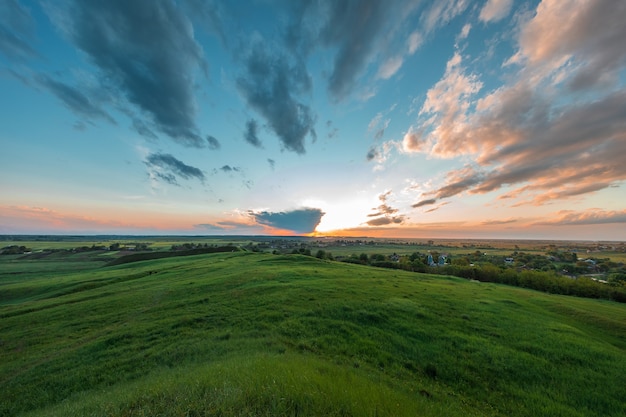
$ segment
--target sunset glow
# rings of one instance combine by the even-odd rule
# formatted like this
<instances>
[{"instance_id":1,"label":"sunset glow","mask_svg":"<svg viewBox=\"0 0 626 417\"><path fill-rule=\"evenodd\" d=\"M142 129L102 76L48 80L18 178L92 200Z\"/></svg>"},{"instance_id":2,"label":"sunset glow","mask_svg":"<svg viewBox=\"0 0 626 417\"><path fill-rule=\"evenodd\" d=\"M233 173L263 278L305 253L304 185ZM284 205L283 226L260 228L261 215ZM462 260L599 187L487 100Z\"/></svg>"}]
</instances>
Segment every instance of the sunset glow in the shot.
<instances>
[{"instance_id":1,"label":"sunset glow","mask_svg":"<svg viewBox=\"0 0 626 417\"><path fill-rule=\"evenodd\" d=\"M8 0L0 5L0 168L0 234L54 234L323 235L345 236L626 240L626 24L626 3L609 0L471 1L463 0L417 1L221 2L169 1L123 2Z\"/></svg>"}]
</instances>

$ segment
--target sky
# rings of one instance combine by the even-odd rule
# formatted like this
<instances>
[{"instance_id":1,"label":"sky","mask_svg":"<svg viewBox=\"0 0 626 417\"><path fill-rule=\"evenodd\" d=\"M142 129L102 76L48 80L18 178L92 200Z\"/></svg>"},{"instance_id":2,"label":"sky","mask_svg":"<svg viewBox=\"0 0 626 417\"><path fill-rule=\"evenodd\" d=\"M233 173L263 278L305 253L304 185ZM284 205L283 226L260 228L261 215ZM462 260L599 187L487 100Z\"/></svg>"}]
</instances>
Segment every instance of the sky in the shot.
<instances>
[{"instance_id":1,"label":"sky","mask_svg":"<svg viewBox=\"0 0 626 417\"><path fill-rule=\"evenodd\" d=\"M0 234L277 235L585 240L626 240L626 7L626 2L611 0L401 0L237 0L233 1L199 0L0 0Z\"/></svg>"}]
</instances>

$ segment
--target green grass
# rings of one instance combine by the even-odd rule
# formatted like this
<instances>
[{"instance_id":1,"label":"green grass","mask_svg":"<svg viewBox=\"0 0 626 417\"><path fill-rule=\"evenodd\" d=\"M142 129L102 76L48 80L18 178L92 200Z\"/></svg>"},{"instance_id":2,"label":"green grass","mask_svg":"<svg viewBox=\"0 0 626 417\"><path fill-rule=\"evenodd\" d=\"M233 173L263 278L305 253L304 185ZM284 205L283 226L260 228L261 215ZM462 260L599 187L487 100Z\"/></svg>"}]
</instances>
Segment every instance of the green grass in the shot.
<instances>
[{"instance_id":1,"label":"green grass","mask_svg":"<svg viewBox=\"0 0 626 417\"><path fill-rule=\"evenodd\" d=\"M615 303L544 294L527 290L446 277L410 273L325 261L303 256L278 256L243 252L161 259L53 275L32 269L24 277L0 282L0 415L67 416L209 416L332 415L341 416L621 416L626 414L623 392L626 372L626 306Z\"/></svg>"}]
</instances>

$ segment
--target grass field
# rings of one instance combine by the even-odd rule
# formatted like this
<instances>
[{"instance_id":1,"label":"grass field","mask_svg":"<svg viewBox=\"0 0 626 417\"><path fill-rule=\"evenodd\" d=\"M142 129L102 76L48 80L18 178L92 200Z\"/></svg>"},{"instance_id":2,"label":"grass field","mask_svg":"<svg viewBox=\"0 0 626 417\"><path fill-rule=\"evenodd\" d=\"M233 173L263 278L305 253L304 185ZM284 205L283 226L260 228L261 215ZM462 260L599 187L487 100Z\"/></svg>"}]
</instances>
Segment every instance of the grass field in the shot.
<instances>
[{"instance_id":1,"label":"grass field","mask_svg":"<svg viewBox=\"0 0 626 417\"><path fill-rule=\"evenodd\" d=\"M24 263L8 258L0 266L0 416L406 416L626 416L626 305L616 303L545 294L522 289L450 278L332 262L304 256L238 252L152 260L104 268L99 263L77 264L55 273L63 265Z\"/></svg>"}]
</instances>

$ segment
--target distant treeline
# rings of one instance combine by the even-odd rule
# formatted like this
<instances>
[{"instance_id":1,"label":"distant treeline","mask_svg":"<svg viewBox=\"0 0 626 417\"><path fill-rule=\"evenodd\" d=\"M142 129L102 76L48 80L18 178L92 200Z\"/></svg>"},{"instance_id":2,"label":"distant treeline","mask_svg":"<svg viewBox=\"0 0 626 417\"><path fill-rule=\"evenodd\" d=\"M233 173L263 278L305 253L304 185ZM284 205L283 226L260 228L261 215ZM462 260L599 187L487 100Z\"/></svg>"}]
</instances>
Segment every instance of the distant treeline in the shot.
<instances>
[{"instance_id":1,"label":"distant treeline","mask_svg":"<svg viewBox=\"0 0 626 417\"><path fill-rule=\"evenodd\" d=\"M234 246L219 246L217 247L200 247L188 250L182 250L158 252L135 253L119 257L108 263L107 266L111 266L129 263L133 262L158 259L183 256L187 256L203 254L225 252L230 252L239 251L240 249Z\"/></svg>"},{"instance_id":2,"label":"distant treeline","mask_svg":"<svg viewBox=\"0 0 626 417\"><path fill-rule=\"evenodd\" d=\"M424 255L417 253L410 256L388 256L376 254L370 256L363 254L344 259L341 261L384 268L399 269L415 272L448 275L484 282L498 283L542 291L549 293L610 300L626 303L626 274L617 274L608 282L600 282L588 277L581 276L576 278L560 274L553 270L542 270L518 269L502 266L497 266L488 262L477 265L463 265L447 264L440 266L428 266L424 260Z\"/></svg>"},{"instance_id":3,"label":"distant treeline","mask_svg":"<svg viewBox=\"0 0 626 417\"><path fill-rule=\"evenodd\" d=\"M550 271L524 270L520 271L511 268L504 269L494 265L487 264L476 267L449 265L441 267L428 267L427 272L431 273L449 275L485 282L491 282L504 284L536 290L554 294L569 295L591 298L606 299L626 303L626 286L620 281L606 283L596 281L588 277L573 278Z\"/></svg>"}]
</instances>

